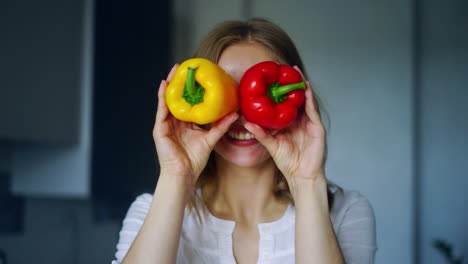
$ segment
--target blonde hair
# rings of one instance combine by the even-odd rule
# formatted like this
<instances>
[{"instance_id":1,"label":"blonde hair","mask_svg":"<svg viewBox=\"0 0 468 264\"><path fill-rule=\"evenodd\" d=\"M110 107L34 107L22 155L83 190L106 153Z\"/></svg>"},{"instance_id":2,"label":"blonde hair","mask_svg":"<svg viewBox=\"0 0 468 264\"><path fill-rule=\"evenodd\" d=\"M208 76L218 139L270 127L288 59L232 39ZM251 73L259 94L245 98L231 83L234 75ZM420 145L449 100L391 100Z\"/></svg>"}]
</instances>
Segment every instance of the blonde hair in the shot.
<instances>
[{"instance_id":1,"label":"blonde hair","mask_svg":"<svg viewBox=\"0 0 468 264\"><path fill-rule=\"evenodd\" d=\"M306 76L305 68L296 47L292 40L285 31L275 24L265 19L259 18L253 18L246 21L227 21L220 24L210 31L201 42L195 52L193 57L198 57L205 58L217 63L223 51L229 46L238 43L248 41L253 41L262 44L270 49L278 62L292 66L297 65ZM196 214L200 217L197 199L203 203L202 210L206 212L206 205L210 202L209 197L200 197L201 191L208 186L217 188L215 178L216 165L214 157L215 153L212 152L205 168L195 185L195 190L200 190L200 192L195 192L194 196L189 200L189 208L195 209ZM275 198L294 204L287 182L278 168L275 177L275 188L272 190ZM318 111L321 115L322 103L314 91L314 102ZM330 209L333 201L333 195L328 191L329 205ZM327 151L325 151L324 166L325 164Z\"/></svg>"}]
</instances>

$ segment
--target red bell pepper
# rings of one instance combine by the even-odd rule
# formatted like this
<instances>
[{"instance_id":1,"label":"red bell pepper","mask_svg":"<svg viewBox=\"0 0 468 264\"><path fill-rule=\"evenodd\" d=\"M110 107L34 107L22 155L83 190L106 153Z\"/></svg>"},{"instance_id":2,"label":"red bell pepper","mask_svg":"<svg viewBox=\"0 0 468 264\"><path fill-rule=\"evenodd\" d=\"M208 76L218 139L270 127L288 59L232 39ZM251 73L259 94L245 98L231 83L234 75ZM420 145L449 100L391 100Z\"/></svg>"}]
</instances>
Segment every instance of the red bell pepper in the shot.
<instances>
[{"instance_id":1,"label":"red bell pepper","mask_svg":"<svg viewBox=\"0 0 468 264\"><path fill-rule=\"evenodd\" d=\"M292 67L287 65L280 65L272 61L265 61L257 64L248 69L243 76L239 84L240 92L241 110L244 117L247 121L257 124L265 129L278 130L285 128L292 124L296 118L298 110L303 104L305 100L305 90L306 86L300 73Z\"/></svg>"}]
</instances>

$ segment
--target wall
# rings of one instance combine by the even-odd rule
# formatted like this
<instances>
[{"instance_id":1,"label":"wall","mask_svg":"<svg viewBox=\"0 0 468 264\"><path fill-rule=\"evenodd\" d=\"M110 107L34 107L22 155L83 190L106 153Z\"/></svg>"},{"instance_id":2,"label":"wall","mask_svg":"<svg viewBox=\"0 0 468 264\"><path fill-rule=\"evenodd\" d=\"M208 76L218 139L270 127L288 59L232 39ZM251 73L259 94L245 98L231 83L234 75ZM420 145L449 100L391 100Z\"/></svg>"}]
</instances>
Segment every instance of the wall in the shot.
<instances>
[{"instance_id":1,"label":"wall","mask_svg":"<svg viewBox=\"0 0 468 264\"><path fill-rule=\"evenodd\" d=\"M236 1L221 1L199 0L194 1L186 0L173 0L173 33L172 37L173 49L171 50L174 63L183 61L191 56L204 34L208 32L212 26L225 20L237 19L241 19L245 18L245 6L248 0Z\"/></svg>"},{"instance_id":2,"label":"wall","mask_svg":"<svg viewBox=\"0 0 468 264\"><path fill-rule=\"evenodd\" d=\"M418 212L420 216L420 241L421 263L433 264L444 263L442 258L431 246L433 240L437 238L446 240L454 245L457 256L464 255L468 258L468 232L466 228L468 221L468 196L466 190L468 183L468 102L468 2L461 0L440 2L436 0L428 0L421 3L421 50L420 83L421 88L419 109L421 113L419 122L420 138L420 170L421 206Z\"/></svg>"}]
</instances>

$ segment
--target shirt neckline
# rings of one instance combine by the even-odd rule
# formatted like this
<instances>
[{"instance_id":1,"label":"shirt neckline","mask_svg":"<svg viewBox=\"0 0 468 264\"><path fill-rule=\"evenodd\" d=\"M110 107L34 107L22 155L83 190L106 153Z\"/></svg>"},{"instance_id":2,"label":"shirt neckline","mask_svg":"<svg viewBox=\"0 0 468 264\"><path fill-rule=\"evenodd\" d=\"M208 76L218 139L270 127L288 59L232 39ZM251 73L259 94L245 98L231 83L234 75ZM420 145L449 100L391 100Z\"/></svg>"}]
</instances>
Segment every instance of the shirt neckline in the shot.
<instances>
[{"instance_id":1,"label":"shirt neckline","mask_svg":"<svg viewBox=\"0 0 468 264\"><path fill-rule=\"evenodd\" d=\"M258 223L257 225L260 232L263 230L271 230L272 233L276 233L288 228L290 223L294 223L294 207L290 204L289 204L282 216L278 219L271 222ZM219 218L215 216L207 209L206 214L207 226L212 229L218 232L228 234L232 234L234 230L235 226L235 221Z\"/></svg>"}]
</instances>

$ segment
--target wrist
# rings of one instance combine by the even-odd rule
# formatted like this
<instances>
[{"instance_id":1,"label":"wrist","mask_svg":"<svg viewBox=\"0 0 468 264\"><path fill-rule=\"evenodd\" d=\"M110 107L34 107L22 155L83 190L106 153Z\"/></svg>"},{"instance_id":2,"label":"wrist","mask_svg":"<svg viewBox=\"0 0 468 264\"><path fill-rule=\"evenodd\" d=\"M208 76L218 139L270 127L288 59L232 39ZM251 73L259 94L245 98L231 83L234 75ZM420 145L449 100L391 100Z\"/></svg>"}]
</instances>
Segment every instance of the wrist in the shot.
<instances>
[{"instance_id":1,"label":"wrist","mask_svg":"<svg viewBox=\"0 0 468 264\"><path fill-rule=\"evenodd\" d=\"M327 200L327 182L325 176L322 174L316 177L306 178L291 178L290 190L294 200L296 204L301 202L301 200L307 200L314 199Z\"/></svg>"},{"instance_id":2,"label":"wrist","mask_svg":"<svg viewBox=\"0 0 468 264\"><path fill-rule=\"evenodd\" d=\"M176 195L182 195L185 201L192 195L194 188L194 182L192 181L193 177L190 177L186 175L177 175L161 172L158 179L156 189L161 189L165 192L173 193Z\"/></svg>"}]
</instances>

